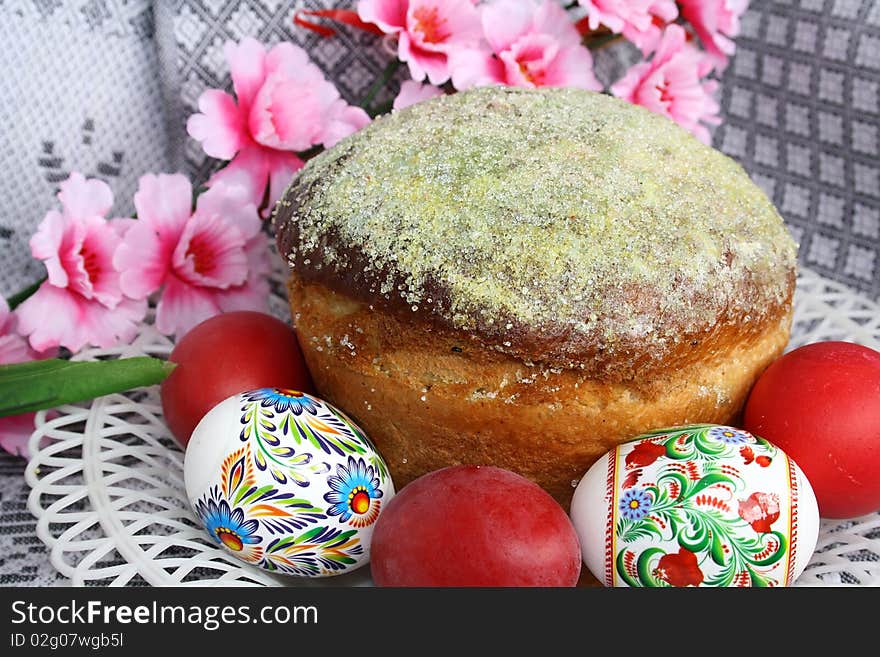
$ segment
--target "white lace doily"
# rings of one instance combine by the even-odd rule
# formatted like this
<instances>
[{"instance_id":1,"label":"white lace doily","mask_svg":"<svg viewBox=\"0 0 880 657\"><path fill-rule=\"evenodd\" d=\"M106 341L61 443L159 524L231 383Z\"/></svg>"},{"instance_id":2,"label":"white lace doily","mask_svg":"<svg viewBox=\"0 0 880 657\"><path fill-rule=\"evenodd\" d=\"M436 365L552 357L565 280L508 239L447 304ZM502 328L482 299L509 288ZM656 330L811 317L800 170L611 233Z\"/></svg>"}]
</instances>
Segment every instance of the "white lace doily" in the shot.
<instances>
[{"instance_id":1,"label":"white lace doily","mask_svg":"<svg viewBox=\"0 0 880 657\"><path fill-rule=\"evenodd\" d=\"M234 559L210 542L189 508L183 485L183 455L163 424L157 386L150 389L101 397L86 405L62 406L50 420L41 412L30 444L33 455L25 474L31 489L28 506L37 518L37 534L49 547L51 564L78 586L89 584L122 585L370 585L368 568L326 581L276 577ZM851 340L880 350L880 306L858 296L845 287L804 269L799 277L795 301L795 317L790 348L821 340ZM816 552L797 585L880 586L880 512L851 521L823 521ZM173 344L147 324L132 345L81 352L79 359L168 355ZM276 284L272 310L281 317L288 312L281 286Z\"/></svg>"}]
</instances>

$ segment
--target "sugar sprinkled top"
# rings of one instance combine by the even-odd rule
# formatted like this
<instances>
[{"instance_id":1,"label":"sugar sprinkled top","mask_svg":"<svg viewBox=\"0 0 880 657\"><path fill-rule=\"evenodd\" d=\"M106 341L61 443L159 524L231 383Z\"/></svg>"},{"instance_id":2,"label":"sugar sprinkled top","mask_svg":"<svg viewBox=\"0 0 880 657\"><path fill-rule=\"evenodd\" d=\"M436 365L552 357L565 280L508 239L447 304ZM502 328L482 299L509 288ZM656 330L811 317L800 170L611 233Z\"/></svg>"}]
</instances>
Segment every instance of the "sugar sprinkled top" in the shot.
<instances>
[{"instance_id":1,"label":"sugar sprinkled top","mask_svg":"<svg viewBox=\"0 0 880 657\"><path fill-rule=\"evenodd\" d=\"M275 210L279 243L301 275L332 280L331 273L361 288L361 296L431 315L453 328L476 332L503 351L517 352L517 338L547 337L560 353L576 354L584 341L612 350L617 342L641 344L651 350L725 319L755 317L788 299L797 250L773 205L733 160L704 145L667 119L606 95L570 89L526 90L494 87L443 96L386 116L309 162L294 180Z\"/></svg>"}]
</instances>

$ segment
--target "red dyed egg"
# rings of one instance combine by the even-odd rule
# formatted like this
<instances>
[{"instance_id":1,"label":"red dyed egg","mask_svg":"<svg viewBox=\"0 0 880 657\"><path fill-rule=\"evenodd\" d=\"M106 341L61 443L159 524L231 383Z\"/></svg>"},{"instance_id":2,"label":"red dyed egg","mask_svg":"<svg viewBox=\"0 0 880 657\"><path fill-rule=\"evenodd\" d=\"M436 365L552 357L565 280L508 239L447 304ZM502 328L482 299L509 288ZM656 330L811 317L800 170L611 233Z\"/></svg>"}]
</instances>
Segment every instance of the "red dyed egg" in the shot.
<instances>
[{"instance_id":1,"label":"red dyed egg","mask_svg":"<svg viewBox=\"0 0 880 657\"><path fill-rule=\"evenodd\" d=\"M581 567L581 552L575 529L562 507L542 488L518 474L492 466L453 466L429 473L405 486L387 505L377 520L372 540L371 565L373 579L378 586L409 587L507 587L520 586L571 587L577 583Z\"/></svg>"},{"instance_id":2,"label":"red dyed egg","mask_svg":"<svg viewBox=\"0 0 880 657\"><path fill-rule=\"evenodd\" d=\"M858 344L831 341L810 344L794 350L777 359L761 376L752 390L744 411L744 428L776 444L797 462L811 483L818 500L820 515L827 518L852 518L880 509L880 352Z\"/></svg>"}]
</instances>

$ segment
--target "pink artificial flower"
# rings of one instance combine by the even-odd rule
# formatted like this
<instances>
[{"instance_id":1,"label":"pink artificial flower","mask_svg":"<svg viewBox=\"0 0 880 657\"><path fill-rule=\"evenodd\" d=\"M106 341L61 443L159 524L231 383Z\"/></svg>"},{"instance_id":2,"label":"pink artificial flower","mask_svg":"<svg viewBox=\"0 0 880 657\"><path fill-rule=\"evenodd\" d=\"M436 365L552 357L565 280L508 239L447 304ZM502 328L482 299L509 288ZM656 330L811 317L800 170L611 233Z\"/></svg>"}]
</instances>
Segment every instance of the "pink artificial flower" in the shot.
<instances>
[{"instance_id":1,"label":"pink artificial flower","mask_svg":"<svg viewBox=\"0 0 880 657\"><path fill-rule=\"evenodd\" d=\"M579 4L586 9L589 30L595 30L602 24L614 33L621 34L635 45L645 54L654 50L660 38L664 26L677 18L678 10L674 0L579 0Z\"/></svg>"},{"instance_id":2,"label":"pink artificial flower","mask_svg":"<svg viewBox=\"0 0 880 657\"><path fill-rule=\"evenodd\" d=\"M357 8L361 20L375 24L387 34L397 35L398 39L398 58L408 64L410 73L414 80L421 81L427 77L431 84L439 85L450 79L449 55L463 48L472 48L479 42L481 35L479 15L471 0L359 0Z\"/></svg>"},{"instance_id":3,"label":"pink artificial flower","mask_svg":"<svg viewBox=\"0 0 880 657\"><path fill-rule=\"evenodd\" d=\"M554 0L497 0L482 6L481 19L487 47L479 49L465 49L452 54L452 84L458 89L495 84L524 87L565 86L601 91L602 86L594 75L591 53L581 43L581 37L565 10Z\"/></svg>"},{"instance_id":4,"label":"pink artificial flower","mask_svg":"<svg viewBox=\"0 0 880 657\"><path fill-rule=\"evenodd\" d=\"M444 92L438 87L413 81L414 80L406 80L401 85L400 91L393 101L393 110L399 110L428 99L443 95Z\"/></svg>"},{"instance_id":5,"label":"pink artificial flower","mask_svg":"<svg viewBox=\"0 0 880 657\"><path fill-rule=\"evenodd\" d=\"M639 63L630 68L623 78L611 87L613 95L670 118L708 144L711 139L709 131L702 123L717 125L720 121L718 104L712 96L718 86L715 80L702 80L712 69L711 60L687 42L684 29L673 23L665 31L657 51L650 60Z\"/></svg>"},{"instance_id":6,"label":"pink artificial flower","mask_svg":"<svg viewBox=\"0 0 880 657\"><path fill-rule=\"evenodd\" d=\"M0 365L4 365L30 361L42 357L47 357L53 354L40 354L31 349L26 339L19 335L16 330L16 318L10 311L6 300L0 295ZM28 413L20 415L0 418L0 448L12 454L27 457L27 444L30 436L35 429L34 423L35 413Z\"/></svg>"},{"instance_id":7,"label":"pink artificial flower","mask_svg":"<svg viewBox=\"0 0 880 657\"><path fill-rule=\"evenodd\" d=\"M45 262L49 279L16 310L20 333L29 337L30 345L39 352L61 346L75 352L87 345L106 347L131 340L136 335L138 323L144 318L147 306L145 301L129 298L120 290L119 273L113 268L113 254L127 225L117 220L107 221L105 217L113 202L111 189L101 180L87 180L82 174L74 173L62 184L58 195L63 212L52 210L44 218L30 242L32 256Z\"/></svg>"},{"instance_id":8,"label":"pink artificial flower","mask_svg":"<svg viewBox=\"0 0 880 657\"><path fill-rule=\"evenodd\" d=\"M16 317L10 310L6 300L0 295L0 365L30 361L38 358L39 354L31 348L27 340L16 332Z\"/></svg>"},{"instance_id":9,"label":"pink artificial flower","mask_svg":"<svg viewBox=\"0 0 880 657\"><path fill-rule=\"evenodd\" d=\"M740 18L748 7L750 0L680 0L682 17L692 25L704 48L715 64L716 69L720 71L726 67L728 57L735 53L735 43L731 39L740 33Z\"/></svg>"},{"instance_id":10,"label":"pink artificial flower","mask_svg":"<svg viewBox=\"0 0 880 657\"><path fill-rule=\"evenodd\" d=\"M347 104L333 85L309 59L305 51L289 43L281 43L266 51L263 45L250 37L237 44L227 42L225 49L236 97L217 89L207 89L199 99L199 112L189 117L187 124L188 134L201 143L207 155L232 162L212 176L209 186L221 182L245 186L253 203L261 208L268 187L268 200L265 207L271 207L279 198L294 173L304 165L295 153L319 144L329 147L368 124L370 119L364 110Z\"/></svg>"},{"instance_id":11,"label":"pink artificial flower","mask_svg":"<svg viewBox=\"0 0 880 657\"><path fill-rule=\"evenodd\" d=\"M0 448L13 455L29 458L28 442L35 429L35 421L36 413L26 413L24 414L0 418Z\"/></svg>"},{"instance_id":12,"label":"pink artificial flower","mask_svg":"<svg viewBox=\"0 0 880 657\"><path fill-rule=\"evenodd\" d=\"M134 200L139 220L128 230L112 261L121 273L120 282L123 291L132 297L143 298L164 287L156 312L156 327L163 333L179 337L200 322L219 313L234 310L265 310L267 306L269 261L266 238L261 232L261 222L249 190L220 181L198 197L196 209L192 211L192 189L189 180L181 174L147 174L141 178Z\"/></svg>"}]
</instances>

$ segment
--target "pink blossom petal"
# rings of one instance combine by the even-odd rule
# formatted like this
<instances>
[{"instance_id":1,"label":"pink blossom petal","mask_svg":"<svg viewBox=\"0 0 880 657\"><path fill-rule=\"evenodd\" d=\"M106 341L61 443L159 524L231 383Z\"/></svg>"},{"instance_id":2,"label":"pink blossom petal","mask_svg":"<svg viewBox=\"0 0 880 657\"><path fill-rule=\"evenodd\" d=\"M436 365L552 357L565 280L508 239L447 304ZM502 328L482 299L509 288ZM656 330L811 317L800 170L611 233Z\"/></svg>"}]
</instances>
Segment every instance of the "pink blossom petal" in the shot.
<instances>
[{"instance_id":1,"label":"pink blossom petal","mask_svg":"<svg viewBox=\"0 0 880 657\"><path fill-rule=\"evenodd\" d=\"M412 80L406 80L401 85L400 91L393 101L393 110L399 110L417 103L442 95L444 92L439 88L432 85L419 83Z\"/></svg>"},{"instance_id":2,"label":"pink blossom petal","mask_svg":"<svg viewBox=\"0 0 880 657\"><path fill-rule=\"evenodd\" d=\"M205 320L221 312L219 305L216 301L212 292L205 288L189 284L171 274L156 309L156 328L165 335L175 335L178 339L193 327Z\"/></svg>"},{"instance_id":3,"label":"pink blossom petal","mask_svg":"<svg viewBox=\"0 0 880 657\"><path fill-rule=\"evenodd\" d=\"M656 49L662 35L662 31L659 26L652 24L643 30L640 30L631 25L625 25L622 31L623 37L634 45L644 54L648 54L652 52Z\"/></svg>"},{"instance_id":4,"label":"pink blossom petal","mask_svg":"<svg viewBox=\"0 0 880 657\"><path fill-rule=\"evenodd\" d=\"M226 160L232 159L246 138L245 115L240 111L235 101L228 93L215 89L208 89L201 94L198 103L200 113L192 114L187 121L187 133L202 144L203 149L208 156Z\"/></svg>"},{"instance_id":5,"label":"pink blossom petal","mask_svg":"<svg viewBox=\"0 0 880 657\"><path fill-rule=\"evenodd\" d=\"M137 223L137 219L129 218L117 217L112 219L108 220L108 224L120 238L123 238L129 229Z\"/></svg>"},{"instance_id":6,"label":"pink blossom petal","mask_svg":"<svg viewBox=\"0 0 880 657\"><path fill-rule=\"evenodd\" d=\"M500 84L504 84L506 80L504 63L490 52L476 49L467 49L453 53L450 57L450 66L452 70L452 84L458 90L464 90L474 87Z\"/></svg>"},{"instance_id":7,"label":"pink blossom petal","mask_svg":"<svg viewBox=\"0 0 880 657\"><path fill-rule=\"evenodd\" d=\"M16 334L0 335L0 365L25 362L35 359L36 354L30 347L26 339Z\"/></svg>"},{"instance_id":8,"label":"pink blossom petal","mask_svg":"<svg viewBox=\"0 0 880 657\"><path fill-rule=\"evenodd\" d=\"M248 261L249 269L249 278L251 275L267 280L272 268L271 257L269 247L270 244L269 239L265 234L260 233L249 240L245 247L245 253Z\"/></svg>"},{"instance_id":9,"label":"pink blossom petal","mask_svg":"<svg viewBox=\"0 0 880 657\"><path fill-rule=\"evenodd\" d=\"M526 87L551 86L572 86L598 90L602 88L593 74L592 58L588 50L581 45L581 38L567 12L554 0L498 0L482 7L483 28L493 52L479 49L456 50L449 56L453 83L458 89L487 84L503 84Z\"/></svg>"},{"instance_id":10,"label":"pink blossom petal","mask_svg":"<svg viewBox=\"0 0 880 657\"><path fill-rule=\"evenodd\" d=\"M14 332L15 326L15 319L9 307L8 303L4 297L0 294L0 335L4 335L8 333Z\"/></svg>"},{"instance_id":11,"label":"pink blossom petal","mask_svg":"<svg viewBox=\"0 0 880 657\"><path fill-rule=\"evenodd\" d=\"M162 241L151 225L142 221L136 221L134 226L128 231L113 256L113 265L120 273L119 283L121 291L130 298L142 299L159 289L170 269L171 257L175 244L169 241Z\"/></svg>"},{"instance_id":12,"label":"pink blossom petal","mask_svg":"<svg viewBox=\"0 0 880 657\"><path fill-rule=\"evenodd\" d=\"M84 221L85 232L79 252L79 265L84 275L76 284L69 285L70 289L89 299L94 298L109 308L113 308L123 298L119 285L119 275L113 264L113 255L122 238L110 223L99 217L92 217Z\"/></svg>"},{"instance_id":13,"label":"pink blossom petal","mask_svg":"<svg viewBox=\"0 0 880 657\"><path fill-rule=\"evenodd\" d=\"M320 133L323 119L322 110L313 84L303 84L296 80L285 79L279 73L270 76L257 95L250 115L249 126L254 139L260 144L275 149L293 151L303 151L315 144Z\"/></svg>"},{"instance_id":14,"label":"pink blossom petal","mask_svg":"<svg viewBox=\"0 0 880 657\"><path fill-rule=\"evenodd\" d=\"M679 16L679 9L674 0L654 0L649 7L649 12L654 16L667 23L674 21ZM741 2L747 5L749 0L726 0L729 2Z\"/></svg>"},{"instance_id":15,"label":"pink blossom petal","mask_svg":"<svg viewBox=\"0 0 880 657\"><path fill-rule=\"evenodd\" d=\"M268 172L269 178L269 189L268 204L266 208L266 213L269 213L280 198L286 188L290 183L294 174L303 167L305 163L299 158L293 154L280 152L274 152L267 159Z\"/></svg>"},{"instance_id":16,"label":"pink blossom petal","mask_svg":"<svg viewBox=\"0 0 880 657\"><path fill-rule=\"evenodd\" d=\"M613 95L629 102L633 102L634 94L635 90L642 80L643 74L650 68L650 64L646 62L640 62L629 68L621 79L611 85L610 90Z\"/></svg>"},{"instance_id":17,"label":"pink blossom petal","mask_svg":"<svg viewBox=\"0 0 880 657\"><path fill-rule=\"evenodd\" d=\"M71 337L75 329L70 318L77 318L78 314L77 299L83 299L63 288L56 287L46 282L37 291L16 309L20 334L28 336L31 347L37 351L41 351L63 345L76 351L84 345L86 341L79 343Z\"/></svg>"},{"instance_id":18,"label":"pink blossom petal","mask_svg":"<svg viewBox=\"0 0 880 657\"><path fill-rule=\"evenodd\" d=\"M285 79L292 79L304 83L317 83L325 80L323 73L310 59L307 52L302 48L289 42L281 42L273 47L266 56L265 73L267 79L276 74Z\"/></svg>"},{"instance_id":19,"label":"pink blossom petal","mask_svg":"<svg viewBox=\"0 0 880 657\"><path fill-rule=\"evenodd\" d=\"M529 31L532 25L535 4L529 0L499 0L483 5L481 19L484 35L493 51L499 53L510 48L512 44ZM567 20L568 24L571 28L571 21Z\"/></svg>"},{"instance_id":20,"label":"pink blossom petal","mask_svg":"<svg viewBox=\"0 0 880 657\"><path fill-rule=\"evenodd\" d=\"M561 48L556 56L549 64L546 71L545 83L549 86L582 88L587 90L600 91L604 88L602 84L594 75L592 55L589 50L582 46L578 45Z\"/></svg>"},{"instance_id":21,"label":"pink blossom petal","mask_svg":"<svg viewBox=\"0 0 880 657\"><path fill-rule=\"evenodd\" d=\"M237 44L233 42L227 42L224 47L224 52L229 65L234 88L240 111L246 116L250 109L251 104L265 78L265 65L266 53L263 45L255 39L248 37Z\"/></svg>"},{"instance_id":22,"label":"pink blossom petal","mask_svg":"<svg viewBox=\"0 0 880 657\"><path fill-rule=\"evenodd\" d=\"M26 339L18 333L18 322L16 314L11 311L4 297L0 296L0 365L24 362L44 358L54 357L56 354L54 349L38 352L33 350Z\"/></svg>"},{"instance_id":23,"label":"pink blossom petal","mask_svg":"<svg viewBox=\"0 0 880 657\"><path fill-rule=\"evenodd\" d=\"M68 231L69 220L60 213L53 210L47 213L43 220L38 226L36 233L30 238L30 245L32 256L37 259L42 260L47 269L49 283L61 287L66 287L68 283L68 275L59 255L61 251L65 236Z\"/></svg>"},{"instance_id":24,"label":"pink blossom petal","mask_svg":"<svg viewBox=\"0 0 880 657\"><path fill-rule=\"evenodd\" d=\"M575 27L570 16L560 4L554 0L544 0L534 11L532 31L539 33L549 34L555 37L561 47L581 45L582 38Z\"/></svg>"},{"instance_id":25,"label":"pink blossom petal","mask_svg":"<svg viewBox=\"0 0 880 657\"><path fill-rule=\"evenodd\" d=\"M137 334L140 324L146 315L147 305L146 300L123 299L115 308L109 309L99 303L91 302L81 305L80 325L79 329L90 344L103 348L130 343ZM70 348L73 352L79 350Z\"/></svg>"},{"instance_id":26,"label":"pink blossom petal","mask_svg":"<svg viewBox=\"0 0 880 657\"><path fill-rule=\"evenodd\" d=\"M348 106L341 98L337 89L324 78L323 74L309 59L305 50L288 43L281 43L270 51L266 62L267 78L256 97L249 118L249 128L256 142L268 148L289 151L303 151L319 143L329 146L367 123L370 119L362 110Z\"/></svg>"},{"instance_id":27,"label":"pink blossom petal","mask_svg":"<svg viewBox=\"0 0 880 657\"><path fill-rule=\"evenodd\" d=\"M614 33L622 33L626 39L632 42L646 54L654 48L662 31L660 23L665 24L675 19L679 13L674 0L579 0L579 4L587 10L589 29L594 30L603 24Z\"/></svg>"},{"instance_id":28,"label":"pink blossom petal","mask_svg":"<svg viewBox=\"0 0 880 657\"><path fill-rule=\"evenodd\" d=\"M681 0L681 14L693 27L714 66L721 72L726 68L728 57L735 53L735 44L732 38L740 33L740 18L748 6L748 0Z\"/></svg>"},{"instance_id":29,"label":"pink blossom petal","mask_svg":"<svg viewBox=\"0 0 880 657\"><path fill-rule=\"evenodd\" d=\"M270 162L274 160L274 151L260 146L256 143L242 149L234 159L225 167L216 172L209 181L209 188L221 183L233 186L241 186L246 190L248 197L257 207L262 207L270 174ZM294 154L284 153L287 157L301 162Z\"/></svg>"},{"instance_id":30,"label":"pink blossom petal","mask_svg":"<svg viewBox=\"0 0 880 657\"><path fill-rule=\"evenodd\" d=\"M20 415L0 418L0 448L11 454L30 459L28 444L31 434L35 431L35 421L36 413L28 413Z\"/></svg>"},{"instance_id":31,"label":"pink blossom petal","mask_svg":"<svg viewBox=\"0 0 880 657\"><path fill-rule=\"evenodd\" d=\"M261 312L268 312L269 283L266 277L251 275L243 285L232 287L226 290L217 291L214 296L216 302L223 312L242 311L247 310Z\"/></svg>"},{"instance_id":32,"label":"pink blossom petal","mask_svg":"<svg viewBox=\"0 0 880 657\"><path fill-rule=\"evenodd\" d=\"M443 53L426 51L413 44L408 33L402 32L399 38L399 58L408 65L411 76L414 80L420 81L424 80L426 76L431 84L440 85L447 81L450 76L449 64L447 55Z\"/></svg>"},{"instance_id":33,"label":"pink blossom petal","mask_svg":"<svg viewBox=\"0 0 880 657\"><path fill-rule=\"evenodd\" d=\"M66 287L92 299L92 287L82 250L88 228L86 220L71 220L66 229L58 255L59 260L67 277L67 283ZM105 221L99 217L91 217L99 222Z\"/></svg>"},{"instance_id":34,"label":"pink blossom petal","mask_svg":"<svg viewBox=\"0 0 880 657\"><path fill-rule=\"evenodd\" d=\"M95 179L86 179L80 172L73 172L68 179L61 183L58 197L63 207L66 216L75 219L83 219L93 216L104 216L109 210L113 203L113 197L111 189L105 182Z\"/></svg>"},{"instance_id":35,"label":"pink blossom petal","mask_svg":"<svg viewBox=\"0 0 880 657\"><path fill-rule=\"evenodd\" d=\"M371 122L369 115L360 107L348 105L344 100L339 99L327 109L322 132L320 132L316 140L329 149L341 140L363 128Z\"/></svg>"},{"instance_id":36,"label":"pink blossom petal","mask_svg":"<svg viewBox=\"0 0 880 657\"><path fill-rule=\"evenodd\" d=\"M386 33L398 33L405 27L407 10L410 0L359 0L357 7L358 16L364 21L375 24Z\"/></svg>"},{"instance_id":37,"label":"pink blossom petal","mask_svg":"<svg viewBox=\"0 0 880 657\"><path fill-rule=\"evenodd\" d=\"M216 216L231 226L237 227L244 240L250 240L260 232L262 224L257 213L257 209L250 196L247 189L243 186L230 185L220 181L198 197L196 212L194 217Z\"/></svg>"},{"instance_id":38,"label":"pink blossom petal","mask_svg":"<svg viewBox=\"0 0 880 657\"><path fill-rule=\"evenodd\" d=\"M547 86L546 74L548 67L558 53L559 45L551 35L530 33L524 36L512 45L510 49L499 53L499 58L504 63L507 83L514 86L531 87Z\"/></svg>"},{"instance_id":39,"label":"pink blossom petal","mask_svg":"<svg viewBox=\"0 0 880 657\"><path fill-rule=\"evenodd\" d=\"M652 111L669 117L707 143L710 135L704 124L717 124L719 107L712 95L717 88L717 82L700 79L711 67L705 63L705 57L687 42L684 30L676 23L666 28L657 50L651 60L637 64L631 68L623 78L612 86L611 90L613 94L628 101L641 105Z\"/></svg>"},{"instance_id":40,"label":"pink blossom petal","mask_svg":"<svg viewBox=\"0 0 880 657\"><path fill-rule=\"evenodd\" d=\"M246 250L249 266L249 276L243 285L233 287L215 293L215 300L224 312L243 310L267 311L268 305L269 287L268 278L270 263L267 238L263 235L258 235L248 243Z\"/></svg>"},{"instance_id":41,"label":"pink blossom petal","mask_svg":"<svg viewBox=\"0 0 880 657\"><path fill-rule=\"evenodd\" d=\"M138 189L134 196L134 203L138 217L138 221L147 223L157 232L163 242L177 242L185 224L191 215L192 201L192 188L189 179L181 174L146 174L139 179Z\"/></svg>"},{"instance_id":42,"label":"pink blossom petal","mask_svg":"<svg viewBox=\"0 0 880 657\"><path fill-rule=\"evenodd\" d=\"M125 299L113 309L109 309L96 300L88 300L73 292L44 283L36 293L16 309L20 334L28 336L32 348L40 352L60 346L75 352L90 344L99 347L109 347L122 342L129 342L137 332L138 324L146 314L146 302Z\"/></svg>"},{"instance_id":43,"label":"pink blossom petal","mask_svg":"<svg viewBox=\"0 0 880 657\"><path fill-rule=\"evenodd\" d=\"M186 225L172 256L172 265L175 276L187 284L223 289L244 283L247 276L247 260L244 252L245 240L238 228L226 221L222 216L215 214L197 213Z\"/></svg>"},{"instance_id":44,"label":"pink blossom petal","mask_svg":"<svg viewBox=\"0 0 880 657\"><path fill-rule=\"evenodd\" d=\"M406 17L406 33L418 49L428 52L450 53L455 48L465 46L474 47L483 36L480 16L470 0L410 0Z\"/></svg>"},{"instance_id":45,"label":"pink blossom petal","mask_svg":"<svg viewBox=\"0 0 880 657\"><path fill-rule=\"evenodd\" d=\"M628 16L630 20L637 21L641 20L641 24L644 25L644 19L650 0L636 0L632 2L625 0L579 0L579 4L587 10L588 26L590 30L596 30L601 24L613 32L621 33L626 22L624 16Z\"/></svg>"}]
</instances>

